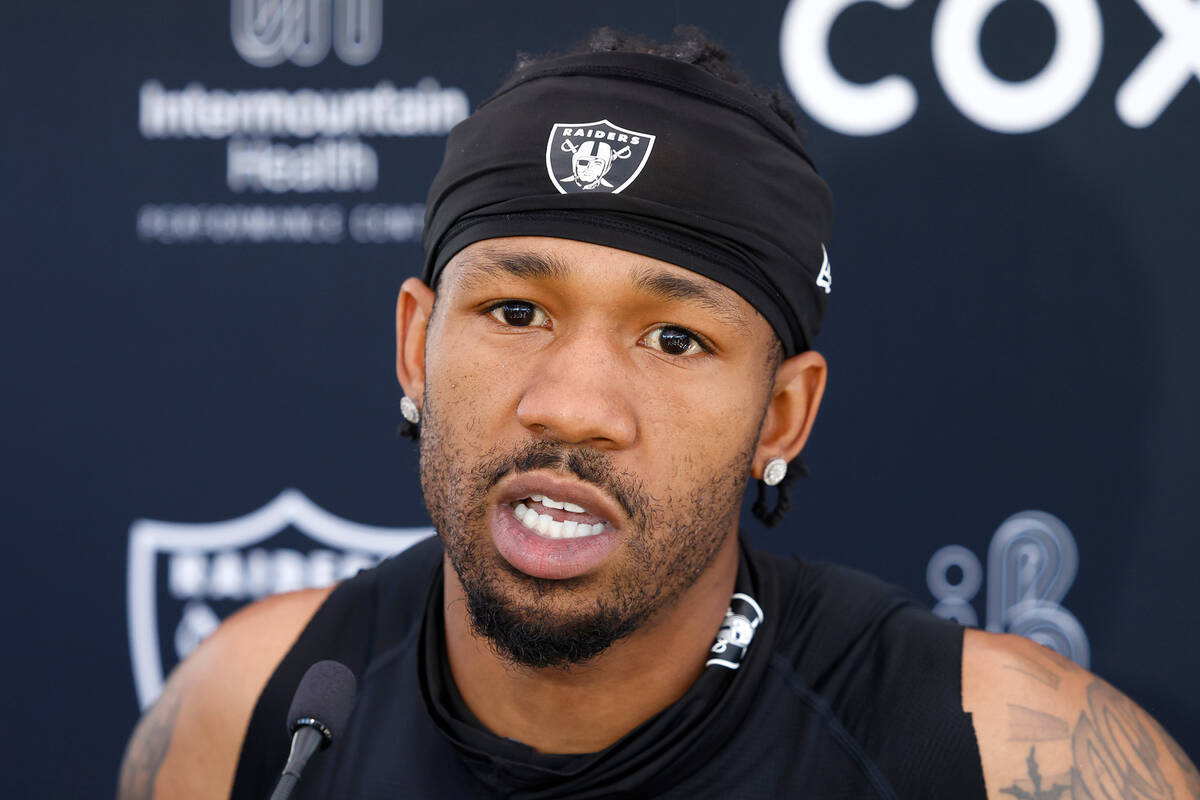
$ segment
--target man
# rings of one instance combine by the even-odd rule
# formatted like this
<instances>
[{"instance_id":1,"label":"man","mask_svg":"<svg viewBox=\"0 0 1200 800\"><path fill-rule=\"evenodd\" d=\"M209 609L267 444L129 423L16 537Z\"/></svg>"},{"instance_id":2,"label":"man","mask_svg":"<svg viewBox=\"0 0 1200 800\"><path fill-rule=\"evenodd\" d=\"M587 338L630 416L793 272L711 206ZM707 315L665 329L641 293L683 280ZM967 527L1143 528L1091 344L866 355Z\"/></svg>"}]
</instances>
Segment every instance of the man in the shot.
<instances>
[{"instance_id":1,"label":"man","mask_svg":"<svg viewBox=\"0 0 1200 800\"><path fill-rule=\"evenodd\" d=\"M521 64L511 81L452 133L428 206L425 279L404 282L397 307L397 372L420 451L423 495L439 536L335 588L271 598L234 616L179 667L134 734L122 771L121 798L264 797L286 757L284 713L301 673L316 660L340 659L358 675L359 690L351 721L300 781L297 797L835 797L1200 798L1200 776L1167 734L1122 694L1062 657L1025 639L988 634L934 618L896 590L855 572L752 552L738 539L738 515L747 476L781 488L773 511L760 498L755 514L774 523L788 506L783 488L813 425L827 377L824 359L811 348L832 283L827 254L831 200L778 99L752 89L728 68L724 52L691 30L666 47L599 31L578 54ZM578 175L579 153L622 152L599 177Z\"/></svg>"}]
</instances>

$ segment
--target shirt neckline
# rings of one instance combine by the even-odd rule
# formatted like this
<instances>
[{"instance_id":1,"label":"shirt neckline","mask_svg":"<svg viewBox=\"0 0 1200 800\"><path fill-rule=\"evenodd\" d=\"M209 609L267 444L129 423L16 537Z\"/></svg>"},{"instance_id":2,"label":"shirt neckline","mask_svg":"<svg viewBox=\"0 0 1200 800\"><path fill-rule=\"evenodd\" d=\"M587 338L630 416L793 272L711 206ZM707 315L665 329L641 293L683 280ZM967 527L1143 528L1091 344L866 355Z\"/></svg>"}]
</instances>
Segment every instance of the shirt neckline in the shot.
<instances>
[{"instance_id":1,"label":"shirt neckline","mask_svg":"<svg viewBox=\"0 0 1200 800\"><path fill-rule=\"evenodd\" d=\"M727 647L710 659L700 676L680 699L605 749L587 754L544 754L520 742L496 736L479 721L463 701L450 672L444 641L442 563L437 565L427 593L418 654L419 683L429 716L477 779L493 790L504 789L514 797L529 798L604 796L629 790L650 791L653 785L674 782L699 768L734 732L747 711L769 659L775 625L771 621L771 599L765 595L743 539L739 544L739 563L734 596L751 597L763 616L735 669L712 662L725 660L731 650ZM731 609L744 610L744 601L731 600Z\"/></svg>"}]
</instances>

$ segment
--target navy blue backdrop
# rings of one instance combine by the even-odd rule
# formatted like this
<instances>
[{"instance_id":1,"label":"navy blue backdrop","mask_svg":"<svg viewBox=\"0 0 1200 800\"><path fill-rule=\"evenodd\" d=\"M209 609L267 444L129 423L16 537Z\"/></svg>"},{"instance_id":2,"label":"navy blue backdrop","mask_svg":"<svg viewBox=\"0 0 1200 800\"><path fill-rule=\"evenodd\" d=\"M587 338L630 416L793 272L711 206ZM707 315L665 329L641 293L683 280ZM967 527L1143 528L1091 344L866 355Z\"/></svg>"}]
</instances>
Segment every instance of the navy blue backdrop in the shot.
<instances>
[{"instance_id":1,"label":"navy blue backdrop","mask_svg":"<svg viewBox=\"0 0 1200 800\"><path fill-rule=\"evenodd\" d=\"M5 99L4 293L8 580L5 749L16 769L16 796L62 797L111 792L126 735L170 668L236 606L273 591L328 582L427 532L412 446L394 434L400 419L393 367L393 305L400 281L418 271L421 206L449 127L501 81L517 50L555 50L602 23L666 38L677 23L694 23L726 43L757 83L780 86L798 100L811 151L836 195L831 306L819 346L831 363L830 387L806 457L813 471L783 528L768 533L747 517L753 541L766 548L852 564L904 585L948 617L1027 634L1086 663L1154 713L1192 755L1200 751L1197 495L1200 206L1200 36L1176 10L1196 0L948 0L607 3L315 0L130 3L21 4L11 10L0 95Z\"/></svg>"}]
</instances>

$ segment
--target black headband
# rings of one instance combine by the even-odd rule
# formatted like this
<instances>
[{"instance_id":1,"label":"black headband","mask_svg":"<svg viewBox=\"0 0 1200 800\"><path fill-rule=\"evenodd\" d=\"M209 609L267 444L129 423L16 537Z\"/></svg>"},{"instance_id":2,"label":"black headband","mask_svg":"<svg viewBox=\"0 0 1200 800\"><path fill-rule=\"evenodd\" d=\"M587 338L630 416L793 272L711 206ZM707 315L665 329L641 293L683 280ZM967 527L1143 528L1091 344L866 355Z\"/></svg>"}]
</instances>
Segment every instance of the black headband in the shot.
<instances>
[{"instance_id":1,"label":"black headband","mask_svg":"<svg viewBox=\"0 0 1200 800\"><path fill-rule=\"evenodd\" d=\"M789 356L807 348L819 329L830 281L825 248L832 225L832 196L802 147L798 134L757 97L692 65L650 54L594 53L553 59L507 83L449 135L444 162L429 191L424 237L426 283L434 287L444 265L463 247L483 239L534 234L571 239L623 249L675 264L725 284L748 301L773 326Z\"/></svg>"}]
</instances>

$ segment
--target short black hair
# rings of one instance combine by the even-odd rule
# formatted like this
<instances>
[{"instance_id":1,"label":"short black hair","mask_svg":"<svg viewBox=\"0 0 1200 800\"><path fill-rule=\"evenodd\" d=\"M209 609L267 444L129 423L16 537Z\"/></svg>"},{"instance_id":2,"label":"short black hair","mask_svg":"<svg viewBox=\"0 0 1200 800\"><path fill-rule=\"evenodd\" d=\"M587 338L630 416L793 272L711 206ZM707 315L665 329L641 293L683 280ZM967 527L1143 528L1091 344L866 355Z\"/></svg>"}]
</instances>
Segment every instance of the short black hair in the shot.
<instances>
[{"instance_id":1,"label":"short black hair","mask_svg":"<svg viewBox=\"0 0 1200 800\"><path fill-rule=\"evenodd\" d=\"M601 27L593 30L582 40L562 52L533 55L522 51L517 53L517 61L508 80L518 79L547 60L564 55L607 52L636 53L655 55L694 65L725 82L741 87L762 101L791 128L803 138L803 130L798 126L793 104L786 93L777 87L769 90L754 85L746 74L733 63L731 53L725 48L694 25L679 25L673 31L674 41L664 43L642 35L623 32L610 27Z\"/></svg>"}]
</instances>

